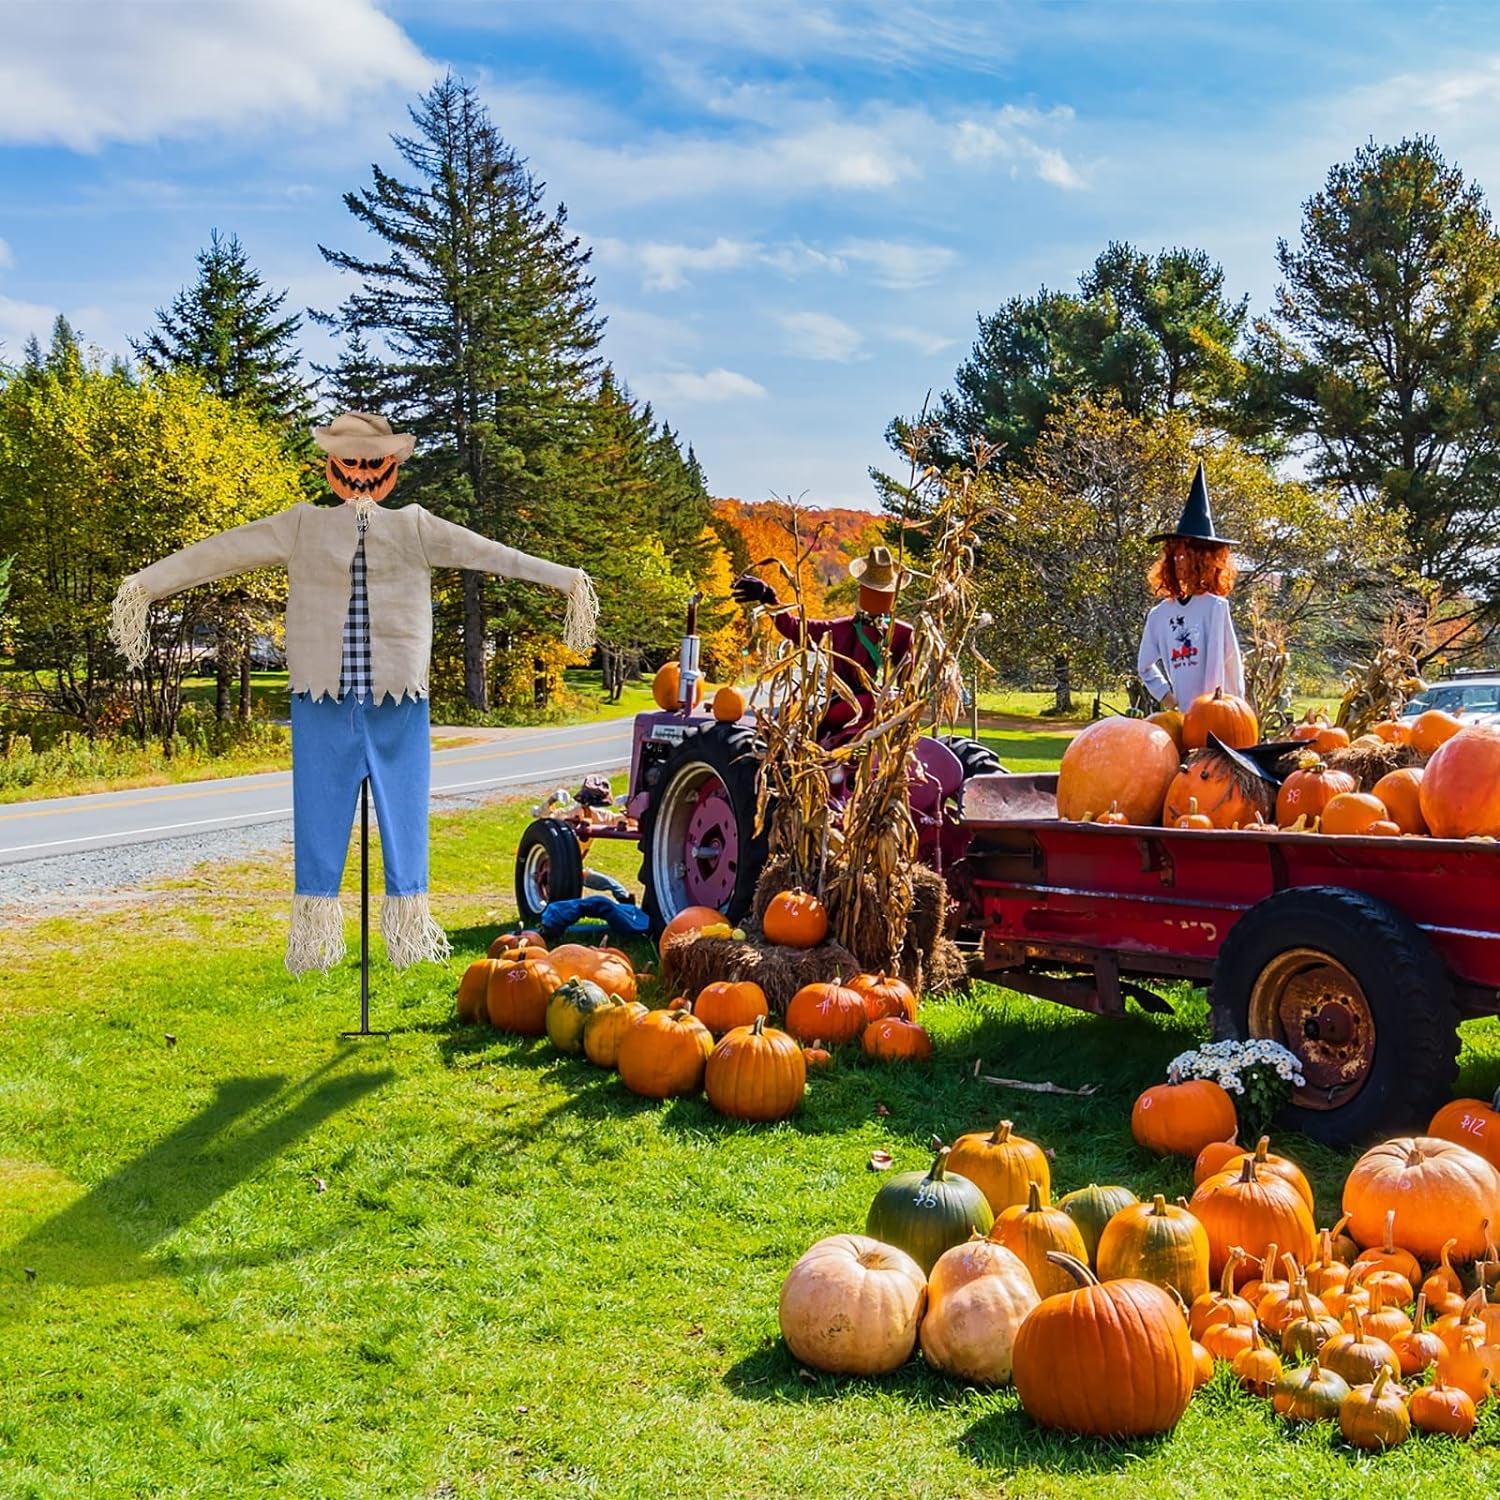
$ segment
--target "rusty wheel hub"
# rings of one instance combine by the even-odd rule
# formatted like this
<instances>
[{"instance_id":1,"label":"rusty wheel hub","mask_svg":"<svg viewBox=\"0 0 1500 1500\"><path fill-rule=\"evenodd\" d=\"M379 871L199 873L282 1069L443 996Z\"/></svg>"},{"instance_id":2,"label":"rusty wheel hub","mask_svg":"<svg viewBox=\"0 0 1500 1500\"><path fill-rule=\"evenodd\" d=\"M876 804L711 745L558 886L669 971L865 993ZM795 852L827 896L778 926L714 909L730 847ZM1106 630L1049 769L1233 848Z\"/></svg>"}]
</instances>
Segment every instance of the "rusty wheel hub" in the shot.
<instances>
[{"instance_id":1,"label":"rusty wheel hub","mask_svg":"<svg viewBox=\"0 0 1500 1500\"><path fill-rule=\"evenodd\" d=\"M1298 1056L1307 1083L1294 1094L1295 1103L1307 1109L1328 1110L1343 1106L1361 1089L1373 1066L1377 1038L1373 1016L1359 981L1340 963L1315 949L1294 949L1275 957L1259 975L1250 999L1249 1029L1252 1036L1276 1041Z\"/></svg>"}]
</instances>

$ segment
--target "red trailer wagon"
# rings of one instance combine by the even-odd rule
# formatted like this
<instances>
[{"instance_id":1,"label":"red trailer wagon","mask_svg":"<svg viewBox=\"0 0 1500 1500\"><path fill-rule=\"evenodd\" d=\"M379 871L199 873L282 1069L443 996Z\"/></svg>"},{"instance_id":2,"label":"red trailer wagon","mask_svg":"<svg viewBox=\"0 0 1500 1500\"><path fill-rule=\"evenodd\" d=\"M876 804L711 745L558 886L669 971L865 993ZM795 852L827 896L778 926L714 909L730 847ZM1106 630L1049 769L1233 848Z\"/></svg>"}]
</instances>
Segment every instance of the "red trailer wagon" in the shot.
<instances>
[{"instance_id":1,"label":"red trailer wagon","mask_svg":"<svg viewBox=\"0 0 1500 1500\"><path fill-rule=\"evenodd\" d=\"M1399 1126L1422 1126L1452 1092L1461 1019L1500 1013L1500 846L1492 842L1111 826L1058 819L1055 776L980 776L964 784L961 810L967 853L947 874L959 900L962 928L976 944L975 973L1012 989L1105 1015L1122 1015L1127 998L1155 1011L1169 1009L1150 982L1186 979L1207 984L1218 1036L1274 1039L1298 1055L1307 1081L1294 1098L1287 1123L1329 1143L1348 1144Z\"/></svg>"}]
</instances>

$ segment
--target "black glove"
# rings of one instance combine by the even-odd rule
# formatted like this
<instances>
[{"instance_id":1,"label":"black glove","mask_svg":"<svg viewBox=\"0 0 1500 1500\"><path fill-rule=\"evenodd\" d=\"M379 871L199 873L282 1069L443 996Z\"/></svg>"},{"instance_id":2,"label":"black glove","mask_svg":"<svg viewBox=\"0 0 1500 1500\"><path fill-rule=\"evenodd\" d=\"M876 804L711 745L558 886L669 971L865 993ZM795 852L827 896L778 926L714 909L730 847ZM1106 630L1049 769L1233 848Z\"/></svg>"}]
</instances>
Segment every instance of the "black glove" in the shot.
<instances>
[{"instance_id":1,"label":"black glove","mask_svg":"<svg viewBox=\"0 0 1500 1500\"><path fill-rule=\"evenodd\" d=\"M742 605L761 604L774 607L778 602L777 594L771 586L751 573L737 577L731 587L731 595L734 600Z\"/></svg>"}]
</instances>

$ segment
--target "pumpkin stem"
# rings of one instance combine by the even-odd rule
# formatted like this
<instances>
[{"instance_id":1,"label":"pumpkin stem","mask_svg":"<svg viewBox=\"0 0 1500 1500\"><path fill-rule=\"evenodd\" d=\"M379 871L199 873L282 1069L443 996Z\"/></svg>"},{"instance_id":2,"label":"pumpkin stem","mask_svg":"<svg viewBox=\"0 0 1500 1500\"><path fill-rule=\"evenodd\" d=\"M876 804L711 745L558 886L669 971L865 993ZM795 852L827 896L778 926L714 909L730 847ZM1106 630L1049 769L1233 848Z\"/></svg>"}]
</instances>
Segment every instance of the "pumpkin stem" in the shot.
<instances>
[{"instance_id":1,"label":"pumpkin stem","mask_svg":"<svg viewBox=\"0 0 1500 1500\"><path fill-rule=\"evenodd\" d=\"M1282 1253L1281 1260L1287 1269L1287 1278L1289 1285L1302 1278L1301 1268L1294 1255L1290 1251Z\"/></svg>"},{"instance_id":2,"label":"pumpkin stem","mask_svg":"<svg viewBox=\"0 0 1500 1500\"><path fill-rule=\"evenodd\" d=\"M1310 1323L1314 1321L1314 1315L1312 1306L1310 1289L1304 1277L1300 1282L1298 1289L1305 1319Z\"/></svg>"},{"instance_id":3,"label":"pumpkin stem","mask_svg":"<svg viewBox=\"0 0 1500 1500\"><path fill-rule=\"evenodd\" d=\"M1013 1128L1013 1122L1007 1119L999 1121L992 1134L989 1144L1000 1145L1009 1141Z\"/></svg>"},{"instance_id":4,"label":"pumpkin stem","mask_svg":"<svg viewBox=\"0 0 1500 1500\"><path fill-rule=\"evenodd\" d=\"M1371 1393L1371 1401L1378 1401L1389 1378L1389 1365L1382 1364L1376 1376Z\"/></svg>"},{"instance_id":5,"label":"pumpkin stem","mask_svg":"<svg viewBox=\"0 0 1500 1500\"><path fill-rule=\"evenodd\" d=\"M946 1165L950 1152L950 1148L938 1141L935 1148L935 1158L928 1174L928 1180L934 1182L942 1181L945 1177Z\"/></svg>"},{"instance_id":6,"label":"pumpkin stem","mask_svg":"<svg viewBox=\"0 0 1500 1500\"><path fill-rule=\"evenodd\" d=\"M1417 1332L1421 1331L1424 1323L1427 1305L1427 1297L1425 1291L1419 1293L1416 1301L1413 1318L1413 1329Z\"/></svg>"},{"instance_id":7,"label":"pumpkin stem","mask_svg":"<svg viewBox=\"0 0 1500 1500\"><path fill-rule=\"evenodd\" d=\"M1385 1235L1383 1249L1386 1254L1393 1254L1396 1248L1394 1240L1394 1227L1396 1211L1392 1209L1387 1211L1385 1218ZM1419 1165L1425 1159L1419 1150L1414 1149L1407 1163L1408 1167Z\"/></svg>"},{"instance_id":8,"label":"pumpkin stem","mask_svg":"<svg viewBox=\"0 0 1500 1500\"><path fill-rule=\"evenodd\" d=\"M1167 1207L1164 1194L1156 1193L1153 1197L1150 1216L1155 1217L1167 1217Z\"/></svg>"},{"instance_id":9,"label":"pumpkin stem","mask_svg":"<svg viewBox=\"0 0 1500 1500\"><path fill-rule=\"evenodd\" d=\"M1254 1153L1255 1158L1258 1165L1265 1165L1269 1152L1269 1135L1262 1135L1259 1139Z\"/></svg>"},{"instance_id":10,"label":"pumpkin stem","mask_svg":"<svg viewBox=\"0 0 1500 1500\"><path fill-rule=\"evenodd\" d=\"M763 1036L766 1019L766 1015L757 1015L752 1024L752 1035L758 1037Z\"/></svg>"},{"instance_id":11,"label":"pumpkin stem","mask_svg":"<svg viewBox=\"0 0 1500 1500\"><path fill-rule=\"evenodd\" d=\"M1353 1304L1347 1309L1351 1322L1354 1342L1359 1343L1364 1341L1363 1320L1361 1310L1357 1304Z\"/></svg>"},{"instance_id":12,"label":"pumpkin stem","mask_svg":"<svg viewBox=\"0 0 1500 1500\"><path fill-rule=\"evenodd\" d=\"M1085 1264L1073 1256L1061 1251L1047 1251L1046 1256L1047 1260L1063 1269L1077 1281L1080 1287L1096 1286L1100 1284L1099 1279Z\"/></svg>"},{"instance_id":13,"label":"pumpkin stem","mask_svg":"<svg viewBox=\"0 0 1500 1500\"><path fill-rule=\"evenodd\" d=\"M1230 1249L1221 1277L1220 1288L1220 1298L1227 1299L1234 1295L1233 1282L1234 1272L1239 1262L1246 1258L1246 1253L1241 1247L1235 1246Z\"/></svg>"},{"instance_id":14,"label":"pumpkin stem","mask_svg":"<svg viewBox=\"0 0 1500 1500\"><path fill-rule=\"evenodd\" d=\"M1440 1252L1440 1268L1449 1278L1454 1274L1451 1266L1450 1255L1451 1250L1456 1247L1457 1238L1449 1238L1443 1245Z\"/></svg>"},{"instance_id":15,"label":"pumpkin stem","mask_svg":"<svg viewBox=\"0 0 1500 1500\"><path fill-rule=\"evenodd\" d=\"M1040 1212L1044 1206L1041 1201L1041 1194L1039 1185L1034 1179L1028 1182L1028 1192L1027 1213L1034 1213Z\"/></svg>"}]
</instances>

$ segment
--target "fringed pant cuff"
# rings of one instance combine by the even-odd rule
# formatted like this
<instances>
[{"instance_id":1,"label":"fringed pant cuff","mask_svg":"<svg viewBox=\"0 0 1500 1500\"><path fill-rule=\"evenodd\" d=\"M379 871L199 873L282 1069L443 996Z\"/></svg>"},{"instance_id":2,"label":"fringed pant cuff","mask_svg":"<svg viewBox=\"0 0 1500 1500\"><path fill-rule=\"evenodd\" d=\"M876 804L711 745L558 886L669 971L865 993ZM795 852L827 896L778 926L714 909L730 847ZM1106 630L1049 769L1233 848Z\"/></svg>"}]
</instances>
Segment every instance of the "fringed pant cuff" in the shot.
<instances>
[{"instance_id":1,"label":"fringed pant cuff","mask_svg":"<svg viewBox=\"0 0 1500 1500\"><path fill-rule=\"evenodd\" d=\"M569 592L563 630L563 638L566 645L577 654L587 657L594 649L599 611L599 602L592 581L586 572L578 570L577 576Z\"/></svg>"},{"instance_id":2,"label":"fringed pant cuff","mask_svg":"<svg viewBox=\"0 0 1500 1500\"><path fill-rule=\"evenodd\" d=\"M139 668L144 661L147 649L148 622L151 597L143 587L127 579L119 588L112 603L109 635L131 668Z\"/></svg>"},{"instance_id":3,"label":"fringed pant cuff","mask_svg":"<svg viewBox=\"0 0 1500 1500\"><path fill-rule=\"evenodd\" d=\"M381 928L390 961L395 969L402 969L421 961L440 962L450 957L451 947L445 932L431 916L427 892L403 896L385 896L381 912Z\"/></svg>"},{"instance_id":4,"label":"fringed pant cuff","mask_svg":"<svg viewBox=\"0 0 1500 1500\"><path fill-rule=\"evenodd\" d=\"M292 975L299 975L310 970L326 971L341 961L347 953L342 909L338 898L295 894L293 898L285 966Z\"/></svg>"}]
</instances>

